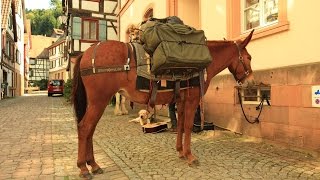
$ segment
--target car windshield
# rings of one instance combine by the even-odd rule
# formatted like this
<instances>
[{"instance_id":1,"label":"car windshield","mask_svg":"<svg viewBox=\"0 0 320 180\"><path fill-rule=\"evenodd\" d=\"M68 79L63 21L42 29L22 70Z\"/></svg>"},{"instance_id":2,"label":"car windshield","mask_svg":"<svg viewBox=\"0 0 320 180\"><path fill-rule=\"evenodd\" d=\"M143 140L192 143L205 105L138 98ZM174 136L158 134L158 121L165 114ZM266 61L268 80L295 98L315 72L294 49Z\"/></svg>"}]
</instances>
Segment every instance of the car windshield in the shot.
<instances>
[{"instance_id":1,"label":"car windshield","mask_svg":"<svg viewBox=\"0 0 320 180\"><path fill-rule=\"evenodd\" d=\"M62 81L60 80L53 80L49 82L51 83L50 84L54 86L62 86Z\"/></svg>"}]
</instances>

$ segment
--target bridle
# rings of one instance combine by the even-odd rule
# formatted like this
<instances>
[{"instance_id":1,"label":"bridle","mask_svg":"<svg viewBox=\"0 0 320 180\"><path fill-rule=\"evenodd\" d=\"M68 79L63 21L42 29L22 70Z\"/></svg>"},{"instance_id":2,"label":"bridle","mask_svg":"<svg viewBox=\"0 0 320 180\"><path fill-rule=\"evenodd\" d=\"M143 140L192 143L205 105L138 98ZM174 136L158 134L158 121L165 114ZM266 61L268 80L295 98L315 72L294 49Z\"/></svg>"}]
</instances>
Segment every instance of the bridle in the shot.
<instances>
[{"instance_id":1,"label":"bridle","mask_svg":"<svg viewBox=\"0 0 320 180\"><path fill-rule=\"evenodd\" d=\"M238 42L233 42L236 44L238 51L239 57L238 55L238 60L239 60L235 70L236 71L232 72L232 73L237 83L237 84L241 86L242 85L242 81L248 77L252 72L252 70L249 70L245 64L243 59L243 55L242 57L240 46L236 43ZM237 76L237 70L239 66L240 62L241 63L245 71L243 75L239 78Z\"/></svg>"}]
</instances>

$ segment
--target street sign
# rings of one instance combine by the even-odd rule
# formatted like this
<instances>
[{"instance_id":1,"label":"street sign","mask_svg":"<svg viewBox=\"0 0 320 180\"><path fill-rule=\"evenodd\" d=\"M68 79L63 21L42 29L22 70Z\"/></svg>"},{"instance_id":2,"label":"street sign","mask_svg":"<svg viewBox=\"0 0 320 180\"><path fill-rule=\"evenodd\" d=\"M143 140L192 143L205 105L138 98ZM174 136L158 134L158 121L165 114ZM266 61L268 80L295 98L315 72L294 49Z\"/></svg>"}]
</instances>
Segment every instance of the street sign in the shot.
<instances>
[{"instance_id":1,"label":"street sign","mask_svg":"<svg viewBox=\"0 0 320 180\"><path fill-rule=\"evenodd\" d=\"M312 96L311 100L312 98L312 107L320 107L320 86L312 86L312 94L311 98Z\"/></svg>"}]
</instances>

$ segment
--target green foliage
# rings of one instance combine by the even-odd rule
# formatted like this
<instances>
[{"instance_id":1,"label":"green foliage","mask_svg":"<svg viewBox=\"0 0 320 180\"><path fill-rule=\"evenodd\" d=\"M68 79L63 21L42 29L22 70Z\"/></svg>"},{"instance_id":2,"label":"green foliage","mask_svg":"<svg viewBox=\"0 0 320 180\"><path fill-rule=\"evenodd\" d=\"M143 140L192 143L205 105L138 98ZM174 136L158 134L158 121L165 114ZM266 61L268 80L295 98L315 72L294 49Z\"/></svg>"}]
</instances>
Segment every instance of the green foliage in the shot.
<instances>
[{"instance_id":1,"label":"green foliage","mask_svg":"<svg viewBox=\"0 0 320 180\"><path fill-rule=\"evenodd\" d=\"M38 81L34 81L34 85L35 87L39 87L41 91L42 90L46 90L47 88L48 80L46 79L42 79Z\"/></svg>"},{"instance_id":2,"label":"green foliage","mask_svg":"<svg viewBox=\"0 0 320 180\"><path fill-rule=\"evenodd\" d=\"M64 97L66 98L67 102L70 102L71 100L72 86L72 80L70 79L68 79L64 86Z\"/></svg>"},{"instance_id":3,"label":"green foliage","mask_svg":"<svg viewBox=\"0 0 320 180\"><path fill-rule=\"evenodd\" d=\"M59 28L61 24L62 23L58 20L61 18L59 18L62 14L62 8L61 1L59 0L52 0L50 1L51 7L51 9L44 9L26 10L26 14L27 18L31 20L31 24L32 34L35 35L42 35L51 36L52 32L53 32L53 28Z\"/></svg>"}]
</instances>

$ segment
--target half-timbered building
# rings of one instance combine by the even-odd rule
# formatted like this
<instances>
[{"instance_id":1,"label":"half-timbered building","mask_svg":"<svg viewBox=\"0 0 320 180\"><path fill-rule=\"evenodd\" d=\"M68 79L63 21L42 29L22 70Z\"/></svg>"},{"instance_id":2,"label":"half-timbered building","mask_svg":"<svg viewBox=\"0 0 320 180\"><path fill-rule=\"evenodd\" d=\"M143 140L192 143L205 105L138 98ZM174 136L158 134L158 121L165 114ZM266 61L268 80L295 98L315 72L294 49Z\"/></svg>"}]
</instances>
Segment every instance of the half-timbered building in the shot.
<instances>
[{"instance_id":1,"label":"half-timbered building","mask_svg":"<svg viewBox=\"0 0 320 180\"><path fill-rule=\"evenodd\" d=\"M94 43L101 41L108 40L118 40L118 29L117 16L118 4L117 0L62 0L63 8L65 14L66 20L65 24L66 28L65 30L68 49L69 58L72 62L74 58L84 51Z\"/></svg>"},{"instance_id":2,"label":"half-timbered building","mask_svg":"<svg viewBox=\"0 0 320 180\"><path fill-rule=\"evenodd\" d=\"M4 0L0 2L2 3L1 10L2 21L1 22L1 30L2 42L1 42L3 46L1 50L2 51L0 71L1 93L1 97L11 97L15 96L15 56L17 37L17 31L15 11L15 1L9 0Z\"/></svg>"},{"instance_id":3,"label":"half-timbered building","mask_svg":"<svg viewBox=\"0 0 320 180\"><path fill-rule=\"evenodd\" d=\"M39 35L33 35L31 36L32 46L29 53L29 80L31 87L35 81L38 81L44 79L48 80L49 76L49 69L50 65L49 56L49 52L47 48L48 47L54 43L57 39L58 38L47 37Z\"/></svg>"}]
</instances>

